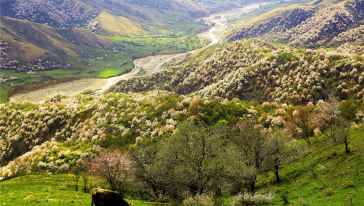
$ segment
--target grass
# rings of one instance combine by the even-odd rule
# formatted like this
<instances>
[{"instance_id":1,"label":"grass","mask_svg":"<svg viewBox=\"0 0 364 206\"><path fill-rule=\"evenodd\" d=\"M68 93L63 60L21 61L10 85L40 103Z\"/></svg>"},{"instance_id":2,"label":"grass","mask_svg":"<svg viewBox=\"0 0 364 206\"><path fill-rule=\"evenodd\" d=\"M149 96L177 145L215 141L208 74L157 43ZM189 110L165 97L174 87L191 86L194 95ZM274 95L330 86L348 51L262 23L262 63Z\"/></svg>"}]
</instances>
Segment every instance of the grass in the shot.
<instances>
[{"instance_id":1,"label":"grass","mask_svg":"<svg viewBox=\"0 0 364 206\"><path fill-rule=\"evenodd\" d=\"M118 75L120 72L119 70L115 69L110 69L102 71L99 75L99 77L104 78L106 78Z\"/></svg>"},{"instance_id":2,"label":"grass","mask_svg":"<svg viewBox=\"0 0 364 206\"><path fill-rule=\"evenodd\" d=\"M99 23L102 31L107 33L108 34L119 35L136 36L141 34L144 32L140 25L138 23L131 20L125 17L118 17L106 12L102 12L96 19Z\"/></svg>"},{"instance_id":3,"label":"grass","mask_svg":"<svg viewBox=\"0 0 364 206\"><path fill-rule=\"evenodd\" d=\"M48 175L31 175L19 177L13 179L0 182L0 205L17 206L28 206L32 205L43 206L86 206L91 205L91 196L89 193L85 193L81 191L75 191L73 179L73 175L69 174L59 175ZM135 206L152 206L163 205L163 204L144 201L127 199L127 201ZM103 183L94 179L94 183L102 184ZM80 180L80 188L82 188L82 180Z\"/></svg>"},{"instance_id":4,"label":"grass","mask_svg":"<svg viewBox=\"0 0 364 206\"><path fill-rule=\"evenodd\" d=\"M4 87L0 87L0 103L5 103L7 102L9 97L8 96L9 89Z\"/></svg>"},{"instance_id":5,"label":"grass","mask_svg":"<svg viewBox=\"0 0 364 206\"><path fill-rule=\"evenodd\" d=\"M277 191L277 195L274 200L275 205L280 205L284 202L280 199L280 194L285 191L289 191L288 199L292 205L313 205L317 206L338 205L364 205L364 142L364 127L353 130L350 145L352 152L351 154L345 154L343 145L335 145L330 141L322 137L318 139L313 145L307 147L305 152L299 156L297 161L287 165L282 169L281 174L284 180L281 185L276 185L271 181L274 179L273 174L268 174L261 178L258 185L263 190L273 190Z\"/></svg>"}]
</instances>

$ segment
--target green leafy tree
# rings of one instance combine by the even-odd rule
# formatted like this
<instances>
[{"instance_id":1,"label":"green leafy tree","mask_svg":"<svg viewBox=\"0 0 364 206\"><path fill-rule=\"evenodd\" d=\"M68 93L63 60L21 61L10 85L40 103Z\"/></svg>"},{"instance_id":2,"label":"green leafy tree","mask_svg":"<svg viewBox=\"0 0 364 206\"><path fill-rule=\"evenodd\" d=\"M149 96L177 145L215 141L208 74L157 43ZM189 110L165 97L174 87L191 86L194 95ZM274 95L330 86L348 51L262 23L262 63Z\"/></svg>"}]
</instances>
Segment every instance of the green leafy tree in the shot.
<instances>
[{"instance_id":1,"label":"green leafy tree","mask_svg":"<svg viewBox=\"0 0 364 206\"><path fill-rule=\"evenodd\" d=\"M251 118L240 122L236 125L234 131L233 140L241 153L245 161L245 167L250 169L251 173L249 178L247 187L249 191L253 193L255 190L256 179L258 174L264 170L264 162L266 161L268 153L267 140L268 142L269 133L260 125L253 119L255 118Z\"/></svg>"}]
</instances>

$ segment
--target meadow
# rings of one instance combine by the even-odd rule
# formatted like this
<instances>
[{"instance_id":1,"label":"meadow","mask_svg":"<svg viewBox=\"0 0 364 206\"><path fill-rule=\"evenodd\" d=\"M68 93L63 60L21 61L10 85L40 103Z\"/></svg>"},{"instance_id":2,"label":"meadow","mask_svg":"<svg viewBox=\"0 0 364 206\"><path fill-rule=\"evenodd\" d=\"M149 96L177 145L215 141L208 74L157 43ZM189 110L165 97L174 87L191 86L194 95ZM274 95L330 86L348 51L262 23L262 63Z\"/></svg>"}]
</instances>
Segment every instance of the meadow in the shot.
<instances>
[{"instance_id":1,"label":"meadow","mask_svg":"<svg viewBox=\"0 0 364 206\"><path fill-rule=\"evenodd\" d=\"M74 176L70 174L55 175L47 174L43 174L39 175L32 175L19 177L6 181L0 183L0 205L19 206L37 205L42 206L72 206L76 205L80 206L85 205L91 205L91 194L83 192L80 184L80 191L75 191L74 180ZM167 205L160 203L156 203L145 201L129 199L126 200L136 206L156 206ZM92 181L98 181L94 179Z\"/></svg>"}]
</instances>

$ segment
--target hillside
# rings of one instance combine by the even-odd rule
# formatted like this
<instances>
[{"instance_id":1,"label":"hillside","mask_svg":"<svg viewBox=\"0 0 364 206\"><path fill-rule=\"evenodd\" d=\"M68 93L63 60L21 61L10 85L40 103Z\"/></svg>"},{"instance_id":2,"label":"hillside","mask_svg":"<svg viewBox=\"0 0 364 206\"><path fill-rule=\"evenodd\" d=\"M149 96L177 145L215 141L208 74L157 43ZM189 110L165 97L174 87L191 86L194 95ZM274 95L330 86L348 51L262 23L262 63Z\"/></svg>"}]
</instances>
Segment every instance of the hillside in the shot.
<instances>
[{"instance_id":1,"label":"hillside","mask_svg":"<svg viewBox=\"0 0 364 206\"><path fill-rule=\"evenodd\" d=\"M112 91L139 92L157 88L168 89L181 94L197 94L205 96L217 96L230 99L237 98L244 100L255 100L260 102L273 101L298 104L327 99L331 94L341 99L352 98L361 98L363 86L362 77L363 68L362 57L356 54L348 56L328 50L293 49L286 46L274 46L268 43L257 41L236 41L219 48L213 48L203 52L205 60L201 61L193 57L184 64L173 66L165 71L143 78L119 82Z\"/></svg>"},{"instance_id":2,"label":"hillside","mask_svg":"<svg viewBox=\"0 0 364 206\"><path fill-rule=\"evenodd\" d=\"M337 3L322 6L322 5L307 6L307 8L299 8L289 9L278 14L256 25L247 27L242 29L230 37L231 41L240 39L253 38L258 37L269 41L287 43L295 47L304 47L313 48L323 46L333 46L337 47L344 42L339 42L334 38L345 38L342 36L348 36L349 39L352 31L356 32L363 23L364 19L364 2L360 0L352 0L350 1L341 1Z\"/></svg>"},{"instance_id":3,"label":"hillside","mask_svg":"<svg viewBox=\"0 0 364 206\"><path fill-rule=\"evenodd\" d=\"M77 196L80 204L88 204L91 194L74 191L74 174L67 174L82 161L92 157L105 149L119 149L132 152L136 149L147 149L147 145L155 146L155 141L161 144L185 121L203 122L208 125L217 125L223 123L230 125L254 116L267 127L283 126L290 121L290 113L299 107L266 103L262 105L235 100L231 101L215 98L185 97L159 91L145 94L113 94L97 97L82 95L75 98L55 98L43 104L10 104L1 106L0 126L1 136L0 158L1 162L0 176L7 179L0 181L0 188L8 188L3 193L12 199L0 195L0 202L18 205L39 203L45 204L52 199L52 205L62 202L66 205L74 203L71 197ZM364 200L360 194L363 192L363 178L361 166L364 162L364 158L361 152L363 148L363 127L353 124L350 139L350 154L345 154L343 144L334 144L327 136L317 133L311 140L311 145L301 138L291 141L297 149L293 156L282 163L280 171L282 183L276 184L272 172L262 171L257 178L257 189L259 193L271 192L275 194L274 203L279 205L283 203L279 196L289 190L288 199L293 205L305 204L326 205L336 202L361 204ZM361 101L342 102L343 114L355 117L352 121L360 123L363 119ZM106 184L91 176L93 186L99 185L103 188ZM223 197L222 205L231 205L231 198ZM48 190L39 186L38 181L46 182ZM138 197L136 193L131 192L127 194ZM137 206L144 203L135 201ZM58 180L62 178L62 186ZM49 175L42 175L45 171ZM27 184L20 188L20 184ZM320 108L319 103L315 107Z\"/></svg>"},{"instance_id":4,"label":"hillside","mask_svg":"<svg viewBox=\"0 0 364 206\"><path fill-rule=\"evenodd\" d=\"M34 71L65 68L66 66L66 60L71 57L94 56L98 54L94 52L97 48L103 52L105 52L112 49L114 45L112 41L100 36L85 30L76 28L72 29L54 29L46 25L36 24L26 21L4 17L0 17L0 22L1 30L0 32L3 52L2 53L3 60L1 67L21 71ZM30 50L33 52L28 52Z\"/></svg>"},{"instance_id":5,"label":"hillside","mask_svg":"<svg viewBox=\"0 0 364 206\"><path fill-rule=\"evenodd\" d=\"M244 28L231 36L228 42L206 50L195 53L182 63L168 68L151 76L119 82L111 91L122 92L140 92L152 89L164 89L176 92L180 94L196 94L204 96L216 96L230 99L253 100L260 102L269 101L297 104L313 102L333 96L342 99L355 98L360 99L363 94L362 74L363 70L363 56L364 52L362 42L364 38L362 34L363 6L362 1L349 1L331 4L333 3L298 7L293 6L283 10L279 7L280 12L272 11L273 15L264 14L255 18L263 22L251 27ZM352 20L350 24L343 26L341 31L337 25L344 25L342 21L349 15ZM286 38L289 33L292 37ZM252 24L256 24L254 19Z\"/></svg>"},{"instance_id":6,"label":"hillside","mask_svg":"<svg viewBox=\"0 0 364 206\"><path fill-rule=\"evenodd\" d=\"M136 206L212 206L309 205L327 206L336 205L364 205L364 81L364 0L344 0L282 1L238 7L253 1L210 0L3 0L0 4L0 205L63 205L87 205L98 202L96 193L107 199L107 194L117 195ZM211 13L236 7L240 8L202 18ZM9 94L17 95L5 104ZM200 37L213 40L210 44ZM23 99L34 99L28 102Z\"/></svg>"},{"instance_id":7,"label":"hillside","mask_svg":"<svg viewBox=\"0 0 364 206\"><path fill-rule=\"evenodd\" d=\"M0 2L0 71L1 83L0 102L6 102L14 92L25 91L43 84L47 85L51 82L62 82L77 78L100 77L104 78L121 74L133 68L133 59L154 54L168 54L196 49L204 44L203 40L194 36L208 29L208 26L202 20L196 21L196 19L214 12L225 10L244 5L251 1L223 1L179 0L167 1L163 0L155 1L143 1L120 0L110 1L78 0L74 1L26 0L5 0Z\"/></svg>"},{"instance_id":8,"label":"hillside","mask_svg":"<svg viewBox=\"0 0 364 206\"><path fill-rule=\"evenodd\" d=\"M278 193L283 193L289 190L288 197L289 202L293 205L300 205L304 204L321 206L328 205L329 202L336 203L341 203L344 205L360 205L364 203L364 199L361 195L364 191L363 184L364 186L363 168L359 167L364 163L364 158L361 152L364 148L363 142L363 128L359 128L354 130L353 145L353 153L349 155L342 154L342 148L330 148L328 144L322 145L318 142L311 148L307 155L303 154L294 162L285 166L283 173L284 183L277 186L267 186L273 189ZM0 197L0 202L16 205L29 205L35 202L39 205L48 205L50 199L54 203L62 203L62 205L74 205L75 201L79 204L90 205L90 194L74 191L74 186L73 175L68 175L32 175L20 177L5 181L0 182L0 192L7 195ZM128 200L136 206L142 206L161 205L156 203ZM45 183L48 185L48 192L46 191L41 194L33 191L43 190L38 186ZM261 179L262 191L265 184L271 184L269 175ZM274 201L275 206L284 204L278 194ZM75 197L65 201L64 199L65 195L67 197ZM62 188L60 188L59 180L63 180ZM224 205L228 205L228 199ZM300 161L305 164L299 164ZM11 201L7 197L11 197Z\"/></svg>"}]
</instances>

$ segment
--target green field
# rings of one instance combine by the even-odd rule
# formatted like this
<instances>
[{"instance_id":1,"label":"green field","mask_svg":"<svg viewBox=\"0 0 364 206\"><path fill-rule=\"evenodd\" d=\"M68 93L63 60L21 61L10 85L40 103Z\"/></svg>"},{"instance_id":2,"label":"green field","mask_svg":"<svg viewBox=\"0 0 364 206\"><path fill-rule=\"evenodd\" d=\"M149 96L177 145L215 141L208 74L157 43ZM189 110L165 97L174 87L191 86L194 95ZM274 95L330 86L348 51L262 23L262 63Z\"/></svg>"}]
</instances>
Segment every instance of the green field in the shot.
<instances>
[{"instance_id":1,"label":"green field","mask_svg":"<svg viewBox=\"0 0 364 206\"><path fill-rule=\"evenodd\" d=\"M76 191L74 186L73 175L49 175L45 174L43 175L32 175L16 178L6 181L0 182L0 205L17 206L37 205L42 206L82 206L82 205L87 206L91 205L91 194L80 191ZM135 206L153 206L164 205L164 204L145 201L127 199L127 201ZM80 178L80 190L82 189L82 181Z\"/></svg>"}]
</instances>

